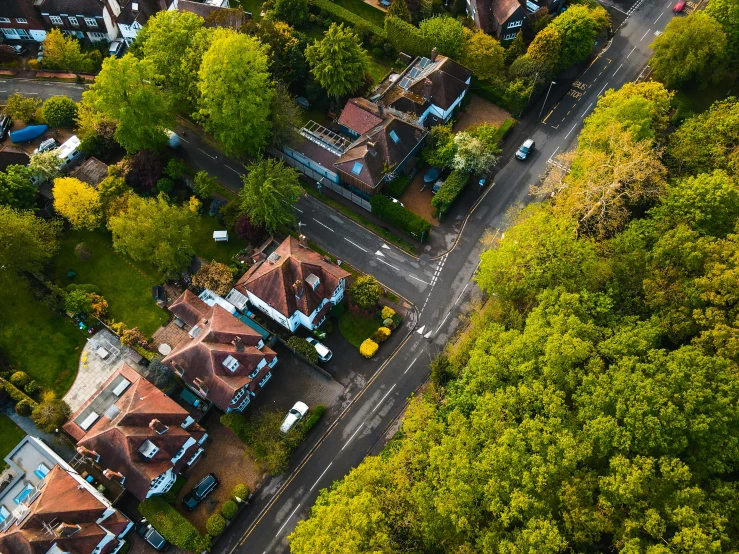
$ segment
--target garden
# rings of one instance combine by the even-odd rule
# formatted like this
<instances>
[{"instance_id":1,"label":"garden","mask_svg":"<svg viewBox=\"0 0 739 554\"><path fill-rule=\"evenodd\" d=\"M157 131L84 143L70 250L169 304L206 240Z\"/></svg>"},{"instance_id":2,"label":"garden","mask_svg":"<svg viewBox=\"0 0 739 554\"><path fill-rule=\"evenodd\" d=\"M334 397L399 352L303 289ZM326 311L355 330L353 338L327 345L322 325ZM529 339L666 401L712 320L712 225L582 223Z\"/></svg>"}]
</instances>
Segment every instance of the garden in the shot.
<instances>
[{"instance_id":1,"label":"garden","mask_svg":"<svg viewBox=\"0 0 739 554\"><path fill-rule=\"evenodd\" d=\"M4 461L4 459L11 450L25 437L26 433L19 427L8 417L4 414L0 414L0 473L8 466Z\"/></svg>"}]
</instances>

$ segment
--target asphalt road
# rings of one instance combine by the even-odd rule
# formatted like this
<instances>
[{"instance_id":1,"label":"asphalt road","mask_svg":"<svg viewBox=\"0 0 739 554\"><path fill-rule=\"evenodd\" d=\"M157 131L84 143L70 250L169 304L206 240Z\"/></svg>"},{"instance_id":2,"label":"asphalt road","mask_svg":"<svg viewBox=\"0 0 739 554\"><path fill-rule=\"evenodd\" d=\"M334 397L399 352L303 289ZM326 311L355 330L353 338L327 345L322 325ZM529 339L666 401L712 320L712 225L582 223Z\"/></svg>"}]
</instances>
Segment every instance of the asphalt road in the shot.
<instances>
[{"instance_id":1,"label":"asphalt road","mask_svg":"<svg viewBox=\"0 0 739 554\"><path fill-rule=\"evenodd\" d=\"M606 4L621 16L614 39L562 98L554 86L552 95L541 99L518 124L507 140L508 147L530 137L536 141L536 151L526 163L506 158L476 208L464 221L461 233L450 253L431 259L427 254L415 259L309 196L301 199L295 207L303 234L362 271L374 274L379 280L414 303L416 325L391 359L353 396L353 401L320 437L314 437L297 452L289 473L270 479L238 520L220 539L213 551L228 553L288 553L287 537L300 519L306 518L320 490L343 477L369 453L377 453L390 436L409 396L429 378L430 362L460 325L460 315L471 306L469 299L479 293L472 281L483 248L479 240L487 233L501 233L507 209L516 203L530 201L529 186L536 183L559 153L571 150L584 120L604 91L638 79L651 54L648 46L673 16L668 0L606 0ZM222 155L211 145L191 133L185 133L181 154L193 167L206 170L231 189L239 190L243 168L238 161ZM36 83L30 92L53 95L59 86L64 94L82 93L78 85ZM3 89L23 91L28 86L27 82L0 81L0 100Z\"/></svg>"},{"instance_id":2,"label":"asphalt road","mask_svg":"<svg viewBox=\"0 0 739 554\"><path fill-rule=\"evenodd\" d=\"M46 81L41 81L26 79L2 78L0 81L0 103L5 104L6 98L16 92L29 96L36 96L42 99L46 99L52 96L63 95L68 96L77 101L81 100L82 92L87 89L87 85L74 83Z\"/></svg>"}]
</instances>

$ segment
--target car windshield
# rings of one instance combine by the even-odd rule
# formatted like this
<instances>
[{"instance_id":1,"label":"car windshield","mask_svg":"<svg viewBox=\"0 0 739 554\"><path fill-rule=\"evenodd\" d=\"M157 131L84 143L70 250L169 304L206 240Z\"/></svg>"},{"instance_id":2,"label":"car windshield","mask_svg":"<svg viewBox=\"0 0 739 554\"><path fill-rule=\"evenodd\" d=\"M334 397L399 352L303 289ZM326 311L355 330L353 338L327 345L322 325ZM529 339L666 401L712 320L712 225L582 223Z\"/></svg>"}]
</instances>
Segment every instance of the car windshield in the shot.
<instances>
[{"instance_id":1,"label":"car windshield","mask_svg":"<svg viewBox=\"0 0 739 554\"><path fill-rule=\"evenodd\" d=\"M297 417L299 417L300 416L300 412L294 408L292 408L289 413L294 416Z\"/></svg>"},{"instance_id":2,"label":"car windshield","mask_svg":"<svg viewBox=\"0 0 739 554\"><path fill-rule=\"evenodd\" d=\"M527 146L521 146L520 150L524 153L528 153L529 149Z\"/></svg>"}]
</instances>

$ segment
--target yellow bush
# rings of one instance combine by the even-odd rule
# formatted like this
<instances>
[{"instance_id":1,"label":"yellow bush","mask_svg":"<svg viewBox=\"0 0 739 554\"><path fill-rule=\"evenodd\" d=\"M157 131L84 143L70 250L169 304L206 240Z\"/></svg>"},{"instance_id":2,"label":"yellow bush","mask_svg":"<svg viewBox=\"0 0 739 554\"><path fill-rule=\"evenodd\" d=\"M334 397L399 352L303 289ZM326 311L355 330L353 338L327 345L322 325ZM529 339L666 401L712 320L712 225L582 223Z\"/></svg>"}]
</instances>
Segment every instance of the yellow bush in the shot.
<instances>
[{"instance_id":1,"label":"yellow bush","mask_svg":"<svg viewBox=\"0 0 739 554\"><path fill-rule=\"evenodd\" d=\"M391 308L388 306L384 306L381 312L381 316L382 320L391 319L395 316L396 312Z\"/></svg>"},{"instance_id":2,"label":"yellow bush","mask_svg":"<svg viewBox=\"0 0 739 554\"><path fill-rule=\"evenodd\" d=\"M373 357L377 352L379 348L379 345L371 339L367 339L360 345L360 354L364 357L368 359Z\"/></svg>"},{"instance_id":3,"label":"yellow bush","mask_svg":"<svg viewBox=\"0 0 739 554\"><path fill-rule=\"evenodd\" d=\"M386 340L390 337L391 331L388 327L379 327L372 337L372 340L378 343L384 342Z\"/></svg>"}]
</instances>

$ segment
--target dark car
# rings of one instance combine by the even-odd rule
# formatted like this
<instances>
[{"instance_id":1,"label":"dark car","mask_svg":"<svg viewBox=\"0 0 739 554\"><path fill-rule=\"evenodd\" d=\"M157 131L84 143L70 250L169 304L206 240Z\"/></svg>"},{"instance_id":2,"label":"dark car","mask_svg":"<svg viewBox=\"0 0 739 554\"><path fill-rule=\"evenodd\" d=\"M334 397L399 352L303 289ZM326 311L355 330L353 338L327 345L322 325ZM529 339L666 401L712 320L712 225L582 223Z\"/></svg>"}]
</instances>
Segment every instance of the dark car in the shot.
<instances>
[{"instance_id":1,"label":"dark car","mask_svg":"<svg viewBox=\"0 0 739 554\"><path fill-rule=\"evenodd\" d=\"M0 118L0 140L3 140L7 134L8 130L9 130L13 123L12 119L7 115L2 115Z\"/></svg>"},{"instance_id":2,"label":"dark car","mask_svg":"<svg viewBox=\"0 0 739 554\"><path fill-rule=\"evenodd\" d=\"M218 478L212 472L203 478L191 491L187 493L183 499L184 506L189 510L194 510L219 484Z\"/></svg>"},{"instance_id":3,"label":"dark car","mask_svg":"<svg viewBox=\"0 0 739 554\"><path fill-rule=\"evenodd\" d=\"M157 552L163 552L169 548L170 544L167 540L163 538L161 534L144 518L137 524L136 529L137 533L143 537L145 541L151 545Z\"/></svg>"}]
</instances>

